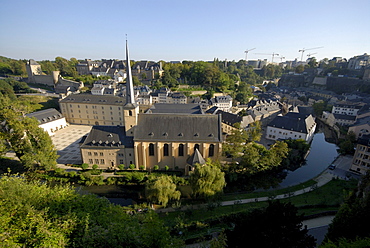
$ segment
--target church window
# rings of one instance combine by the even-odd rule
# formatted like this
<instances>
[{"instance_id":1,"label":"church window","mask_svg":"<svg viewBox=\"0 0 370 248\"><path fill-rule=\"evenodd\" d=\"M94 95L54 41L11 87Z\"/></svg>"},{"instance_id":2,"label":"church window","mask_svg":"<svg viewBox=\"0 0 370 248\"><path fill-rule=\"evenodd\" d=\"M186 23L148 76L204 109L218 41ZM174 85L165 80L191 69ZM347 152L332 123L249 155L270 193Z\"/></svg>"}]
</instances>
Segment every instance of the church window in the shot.
<instances>
[{"instance_id":1,"label":"church window","mask_svg":"<svg viewBox=\"0 0 370 248\"><path fill-rule=\"evenodd\" d=\"M154 145L155 144L151 143L149 145L149 156L154 156Z\"/></svg>"},{"instance_id":2,"label":"church window","mask_svg":"<svg viewBox=\"0 0 370 248\"><path fill-rule=\"evenodd\" d=\"M184 156L184 145L183 144L179 144L178 151L178 156Z\"/></svg>"},{"instance_id":3,"label":"church window","mask_svg":"<svg viewBox=\"0 0 370 248\"><path fill-rule=\"evenodd\" d=\"M209 157L215 156L214 155L214 146L212 143L209 147Z\"/></svg>"},{"instance_id":4,"label":"church window","mask_svg":"<svg viewBox=\"0 0 370 248\"><path fill-rule=\"evenodd\" d=\"M163 152L163 156L169 156L169 145L168 144L164 144Z\"/></svg>"},{"instance_id":5,"label":"church window","mask_svg":"<svg viewBox=\"0 0 370 248\"><path fill-rule=\"evenodd\" d=\"M197 150L199 151L200 145L199 144L195 144L194 149L194 153L196 149Z\"/></svg>"},{"instance_id":6,"label":"church window","mask_svg":"<svg viewBox=\"0 0 370 248\"><path fill-rule=\"evenodd\" d=\"M132 116L132 112L133 111L129 110L129 116Z\"/></svg>"}]
</instances>

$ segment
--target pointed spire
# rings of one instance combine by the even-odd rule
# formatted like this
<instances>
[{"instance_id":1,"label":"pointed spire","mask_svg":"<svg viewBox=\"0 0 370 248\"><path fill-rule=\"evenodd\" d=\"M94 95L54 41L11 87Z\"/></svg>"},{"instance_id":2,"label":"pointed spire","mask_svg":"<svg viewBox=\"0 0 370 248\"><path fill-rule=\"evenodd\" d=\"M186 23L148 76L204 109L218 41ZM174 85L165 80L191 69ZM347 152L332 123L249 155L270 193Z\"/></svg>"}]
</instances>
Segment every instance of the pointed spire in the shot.
<instances>
[{"instance_id":1,"label":"pointed spire","mask_svg":"<svg viewBox=\"0 0 370 248\"><path fill-rule=\"evenodd\" d=\"M126 80L126 104L133 104L135 105L134 93L132 77L130 61L129 56L128 42L126 37L126 64L127 66L126 71L127 75Z\"/></svg>"},{"instance_id":2,"label":"pointed spire","mask_svg":"<svg viewBox=\"0 0 370 248\"><path fill-rule=\"evenodd\" d=\"M195 149L195 150L192 156L191 156L187 159L187 163L192 166L195 166L197 164L201 164L201 165L206 163L206 162L201 154L198 149Z\"/></svg>"}]
</instances>

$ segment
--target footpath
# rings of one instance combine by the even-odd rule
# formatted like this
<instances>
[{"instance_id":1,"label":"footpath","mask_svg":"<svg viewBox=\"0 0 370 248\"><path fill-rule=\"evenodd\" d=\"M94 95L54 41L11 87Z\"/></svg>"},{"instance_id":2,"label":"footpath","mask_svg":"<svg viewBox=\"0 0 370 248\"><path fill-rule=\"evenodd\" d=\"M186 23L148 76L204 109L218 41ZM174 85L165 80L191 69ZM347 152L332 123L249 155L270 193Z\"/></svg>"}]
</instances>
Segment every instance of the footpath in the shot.
<instances>
[{"instance_id":1,"label":"footpath","mask_svg":"<svg viewBox=\"0 0 370 248\"><path fill-rule=\"evenodd\" d=\"M299 195L310 192L311 191L316 189L314 188L320 187L331 181L335 176L327 171L325 171L317 177L313 179L317 182L314 187L312 186L299 190L283 194L277 195L273 198L276 199L283 199L298 195ZM261 197L244 199L228 201L224 201L220 203L220 206L227 206L239 204L245 204L255 202L261 202L270 200L272 198L267 196L265 197ZM179 209L181 210L185 210L190 208L195 209L199 209L207 206L207 204L200 204L198 205L184 206ZM178 209L170 208L164 208L160 209L154 210L159 213L172 212L179 211Z\"/></svg>"}]
</instances>

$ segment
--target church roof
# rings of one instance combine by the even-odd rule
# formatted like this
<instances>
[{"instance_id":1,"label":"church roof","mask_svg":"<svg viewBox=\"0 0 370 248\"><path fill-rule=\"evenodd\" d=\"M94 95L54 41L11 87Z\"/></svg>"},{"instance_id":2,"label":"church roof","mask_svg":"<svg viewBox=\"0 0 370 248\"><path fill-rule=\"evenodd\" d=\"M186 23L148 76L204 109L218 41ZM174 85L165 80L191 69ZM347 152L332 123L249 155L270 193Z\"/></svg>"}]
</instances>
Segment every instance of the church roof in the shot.
<instances>
[{"instance_id":1,"label":"church roof","mask_svg":"<svg viewBox=\"0 0 370 248\"><path fill-rule=\"evenodd\" d=\"M138 114L138 124L135 130L134 141L157 141L180 142L222 142L221 121L221 117L218 115L196 115L174 114Z\"/></svg>"},{"instance_id":2,"label":"church roof","mask_svg":"<svg viewBox=\"0 0 370 248\"><path fill-rule=\"evenodd\" d=\"M206 162L201 154L198 149L196 149L193 154L194 155L190 156L187 160L187 163L192 166L195 166L197 164L205 164Z\"/></svg>"},{"instance_id":3,"label":"church roof","mask_svg":"<svg viewBox=\"0 0 370 248\"><path fill-rule=\"evenodd\" d=\"M154 104L147 112L147 113L164 114L164 113L171 114L203 114L203 113L199 104L167 104L157 103L159 104Z\"/></svg>"}]
</instances>

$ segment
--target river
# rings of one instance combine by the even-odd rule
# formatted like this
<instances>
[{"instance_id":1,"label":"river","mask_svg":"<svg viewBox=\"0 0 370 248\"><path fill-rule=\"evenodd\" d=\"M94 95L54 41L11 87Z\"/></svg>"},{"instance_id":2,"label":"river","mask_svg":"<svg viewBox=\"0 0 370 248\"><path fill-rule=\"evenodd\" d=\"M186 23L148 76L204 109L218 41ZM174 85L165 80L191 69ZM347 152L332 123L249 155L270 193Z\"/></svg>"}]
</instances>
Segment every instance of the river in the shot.
<instances>
[{"instance_id":1,"label":"river","mask_svg":"<svg viewBox=\"0 0 370 248\"><path fill-rule=\"evenodd\" d=\"M294 171L289 171L286 177L280 184L281 187L286 187L298 184L309 180L320 174L323 171L331 164L338 155L337 151L338 147L334 144L330 143L326 141L324 133L320 132L315 134L311 144L310 152L306 159L306 163Z\"/></svg>"}]
</instances>

